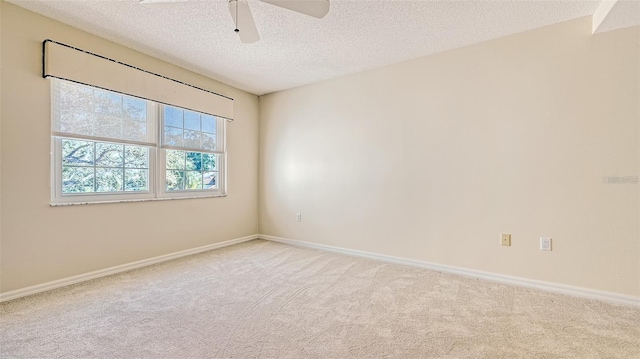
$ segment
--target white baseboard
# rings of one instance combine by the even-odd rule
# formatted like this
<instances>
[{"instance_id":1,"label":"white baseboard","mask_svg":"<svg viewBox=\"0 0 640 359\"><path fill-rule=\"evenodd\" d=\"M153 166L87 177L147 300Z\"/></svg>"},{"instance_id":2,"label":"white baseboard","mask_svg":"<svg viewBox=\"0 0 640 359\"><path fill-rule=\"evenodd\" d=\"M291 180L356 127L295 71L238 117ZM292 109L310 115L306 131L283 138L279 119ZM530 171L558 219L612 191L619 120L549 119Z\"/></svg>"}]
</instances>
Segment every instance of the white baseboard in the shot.
<instances>
[{"instance_id":1,"label":"white baseboard","mask_svg":"<svg viewBox=\"0 0 640 359\"><path fill-rule=\"evenodd\" d=\"M640 297L631 296L550 282L540 281L457 267L444 265L356 250L266 235L253 235L244 237L203 246L125 264L27 287L3 293L0 293L0 302L6 301L70 285L155 264L190 255L224 247L260 238L266 240L360 257L423 268L441 272L454 274L524 287L531 288L578 297L598 300L621 305L640 307Z\"/></svg>"},{"instance_id":2,"label":"white baseboard","mask_svg":"<svg viewBox=\"0 0 640 359\"><path fill-rule=\"evenodd\" d=\"M423 268L441 272L454 274L501 283L536 289L578 297L598 300L614 304L640 307L640 297L638 297L603 291L543 281L534 280L475 270L452 266L438 264L368 252L290 239L266 235L258 235L259 238L276 242L333 252L398 264Z\"/></svg>"},{"instance_id":3,"label":"white baseboard","mask_svg":"<svg viewBox=\"0 0 640 359\"><path fill-rule=\"evenodd\" d=\"M185 250L164 255L116 266L95 271L74 276L52 281L15 290L3 293L0 293L0 302L8 301L14 299L58 288L90 280L115 274L183 257L248 241L257 239L259 235L252 235L243 237Z\"/></svg>"}]
</instances>

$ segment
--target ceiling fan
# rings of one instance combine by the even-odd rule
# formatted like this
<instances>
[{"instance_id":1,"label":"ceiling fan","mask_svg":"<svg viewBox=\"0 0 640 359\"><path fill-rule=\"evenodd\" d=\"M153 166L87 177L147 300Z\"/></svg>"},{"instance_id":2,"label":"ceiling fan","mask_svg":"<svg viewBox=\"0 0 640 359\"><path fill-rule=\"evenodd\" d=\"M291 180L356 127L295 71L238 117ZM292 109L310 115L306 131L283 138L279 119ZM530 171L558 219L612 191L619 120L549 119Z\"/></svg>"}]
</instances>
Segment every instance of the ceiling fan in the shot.
<instances>
[{"instance_id":1,"label":"ceiling fan","mask_svg":"<svg viewBox=\"0 0 640 359\"><path fill-rule=\"evenodd\" d=\"M258 41L260 38L249 7L247 0L228 0L228 5L235 27L234 31L238 34L242 43L252 43ZM329 0L260 0L260 1L319 19L324 17L329 12ZM184 2L189 0L140 0L139 4L150 4L169 3Z\"/></svg>"}]
</instances>

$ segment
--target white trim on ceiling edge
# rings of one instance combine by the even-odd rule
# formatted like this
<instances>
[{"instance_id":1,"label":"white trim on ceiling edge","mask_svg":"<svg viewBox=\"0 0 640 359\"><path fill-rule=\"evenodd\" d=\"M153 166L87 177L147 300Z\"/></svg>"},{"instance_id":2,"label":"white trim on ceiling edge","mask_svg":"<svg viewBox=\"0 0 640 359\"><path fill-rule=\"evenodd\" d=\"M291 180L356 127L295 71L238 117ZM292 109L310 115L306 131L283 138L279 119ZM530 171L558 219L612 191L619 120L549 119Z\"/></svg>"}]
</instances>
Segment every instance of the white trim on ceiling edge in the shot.
<instances>
[{"instance_id":1,"label":"white trim on ceiling edge","mask_svg":"<svg viewBox=\"0 0 640 359\"><path fill-rule=\"evenodd\" d=\"M504 275L476 270L421 261L369 252L350 249L315 243L266 235L257 236L261 239L297 246L316 249L392 263L422 268L441 272L448 273L495 282L540 290L577 297L597 300L615 304L636 307L640 308L640 297L626 295L550 282L529 279Z\"/></svg>"},{"instance_id":2,"label":"white trim on ceiling edge","mask_svg":"<svg viewBox=\"0 0 640 359\"><path fill-rule=\"evenodd\" d=\"M183 257L244 242L257 239L259 235L252 235L243 237L185 250L133 262L69 277L2 293L0 293L0 302L11 300L74 284L115 274Z\"/></svg>"}]
</instances>

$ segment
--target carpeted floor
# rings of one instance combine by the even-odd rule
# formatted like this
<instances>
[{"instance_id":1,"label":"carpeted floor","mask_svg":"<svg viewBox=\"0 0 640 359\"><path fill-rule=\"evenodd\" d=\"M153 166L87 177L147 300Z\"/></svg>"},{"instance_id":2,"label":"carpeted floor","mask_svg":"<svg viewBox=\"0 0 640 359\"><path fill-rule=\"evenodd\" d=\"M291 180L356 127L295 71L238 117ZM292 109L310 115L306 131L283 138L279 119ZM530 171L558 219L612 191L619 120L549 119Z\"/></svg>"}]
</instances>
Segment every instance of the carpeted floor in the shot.
<instances>
[{"instance_id":1,"label":"carpeted floor","mask_svg":"<svg viewBox=\"0 0 640 359\"><path fill-rule=\"evenodd\" d=\"M0 306L0 357L5 358L498 358L640 358L640 309L613 305L392 264L257 240L5 303Z\"/></svg>"}]
</instances>

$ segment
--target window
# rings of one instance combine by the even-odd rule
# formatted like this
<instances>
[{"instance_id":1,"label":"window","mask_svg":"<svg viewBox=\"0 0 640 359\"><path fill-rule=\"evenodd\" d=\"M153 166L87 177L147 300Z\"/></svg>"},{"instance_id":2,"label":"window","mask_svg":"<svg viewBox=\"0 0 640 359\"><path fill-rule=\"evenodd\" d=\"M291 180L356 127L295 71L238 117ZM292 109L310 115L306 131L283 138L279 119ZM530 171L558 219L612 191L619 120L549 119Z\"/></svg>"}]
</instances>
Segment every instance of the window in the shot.
<instances>
[{"instance_id":1,"label":"window","mask_svg":"<svg viewBox=\"0 0 640 359\"><path fill-rule=\"evenodd\" d=\"M221 178L220 174L221 164L223 157L220 149L224 148L224 136L219 135L224 132L224 121L218 120L213 116L179 108L165 105L162 112L162 129L163 165L165 182L163 188L166 197L178 196L185 191L219 191Z\"/></svg>"},{"instance_id":2,"label":"window","mask_svg":"<svg viewBox=\"0 0 640 359\"><path fill-rule=\"evenodd\" d=\"M61 80L52 79L52 204L101 202L190 197L207 197L224 195L224 139L226 120L210 115Z\"/></svg>"},{"instance_id":3,"label":"window","mask_svg":"<svg viewBox=\"0 0 640 359\"><path fill-rule=\"evenodd\" d=\"M166 190L169 191L211 189L217 188L218 171L216 166L218 157L214 154L173 150L166 150Z\"/></svg>"},{"instance_id":4,"label":"window","mask_svg":"<svg viewBox=\"0 0 640 359\"><path fill-rule=\"evenodd\" d=\"M62 169L61 194L78 193L109 193L143 191L149 191L149 148L142 146L124 145L115 143L92 141L86 141L64 138L60 138Z\"/></svg>"}]
</instances>

